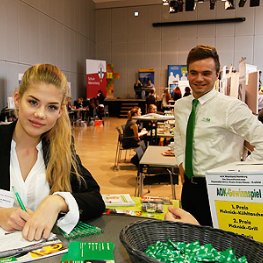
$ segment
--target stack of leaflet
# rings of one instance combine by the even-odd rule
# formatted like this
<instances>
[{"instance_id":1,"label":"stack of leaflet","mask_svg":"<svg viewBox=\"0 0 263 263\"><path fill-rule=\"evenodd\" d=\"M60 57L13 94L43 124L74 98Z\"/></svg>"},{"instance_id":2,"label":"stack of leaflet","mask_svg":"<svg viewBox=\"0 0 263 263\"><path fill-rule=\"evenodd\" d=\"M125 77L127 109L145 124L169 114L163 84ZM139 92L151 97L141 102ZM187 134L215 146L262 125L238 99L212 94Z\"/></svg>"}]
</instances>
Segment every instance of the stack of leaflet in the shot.
<instances>
[{"instance_id":1,"label":"stack of leaflet","mask_svg":"<svg viewBox=\"0 0 263 263\"><path fill-rule=\"evenodd\" d=\"M62 263L71 262L79 262L77 263L91 262L95 263L97 262L114 263L114 249L115 245L111 242L83 242L73 241L75 242L70 242L68 248L68 253L63 256L62 259Z\"/></svg>"}]
</instances>

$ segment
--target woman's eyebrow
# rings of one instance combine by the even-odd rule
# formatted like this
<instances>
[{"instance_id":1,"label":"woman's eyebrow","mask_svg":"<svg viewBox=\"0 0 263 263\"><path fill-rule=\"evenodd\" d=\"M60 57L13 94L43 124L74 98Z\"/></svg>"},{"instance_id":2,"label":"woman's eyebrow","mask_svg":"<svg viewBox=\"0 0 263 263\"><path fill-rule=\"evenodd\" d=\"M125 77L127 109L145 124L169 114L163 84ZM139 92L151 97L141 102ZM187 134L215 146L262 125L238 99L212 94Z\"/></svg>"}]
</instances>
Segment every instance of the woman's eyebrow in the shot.
<instances>
[{"instance_id":1,"label":"woman's eyebrow","mask_svg":"<svg viewBox=\"0 0 263 263\"><path fill-rule=\"evenodd\" d=\"M29 97L38 101L41 101L39 99L32 95L29 95ZM57 102L48 102L48 104L55 104L59 105L61 103Z\"/></svg>"}]
</instances>

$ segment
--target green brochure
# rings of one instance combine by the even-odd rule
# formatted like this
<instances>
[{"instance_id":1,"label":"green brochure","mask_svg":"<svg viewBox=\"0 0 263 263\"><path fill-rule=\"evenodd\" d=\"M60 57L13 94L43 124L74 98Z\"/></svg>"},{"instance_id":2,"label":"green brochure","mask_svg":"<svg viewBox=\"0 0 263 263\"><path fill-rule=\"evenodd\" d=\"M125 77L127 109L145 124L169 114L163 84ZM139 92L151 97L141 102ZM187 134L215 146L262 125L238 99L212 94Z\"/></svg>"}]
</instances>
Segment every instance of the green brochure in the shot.
<instances>
[{"instance_id":1,"label":"green brochure","mask_svg":"<svg viewBox=\"0 0 263 263\"><path fill-rule=\"evenodd\" d=\"M68 253L63 256L62 259L62 263L72 262L83 263L114 263L114 249L115 245L111 242L84 242L74 241L69 243L68 249Z\"/></svg>"}]
</instances>

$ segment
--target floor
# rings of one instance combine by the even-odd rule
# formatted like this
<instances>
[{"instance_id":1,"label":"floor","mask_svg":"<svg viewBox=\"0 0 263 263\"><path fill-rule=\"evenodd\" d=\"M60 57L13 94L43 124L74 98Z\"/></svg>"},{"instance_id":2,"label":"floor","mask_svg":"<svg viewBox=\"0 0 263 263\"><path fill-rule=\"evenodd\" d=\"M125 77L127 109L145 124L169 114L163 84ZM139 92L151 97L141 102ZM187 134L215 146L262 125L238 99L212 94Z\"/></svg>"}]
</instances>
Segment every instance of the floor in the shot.
<instances>
[{"instance_id":1,"label":"floor","mask_svg":"<svg viewBox=\"0 0 263 263\"><path fill-rule=\"evenodd\" d=\"M128 162L120 164L120 169L117 171L113 170L117 143L117 131L115 127L126 123L126 119L120 118L104 117L104 126L100 127L84 125L80 127L74 127L74 133L76 148L84 166L90 171L100 186L102 194L117 193L128 193L134 196L135 190L137 169L134 165ZM147 193L148 187L144 189L145 194L153 196L161 196L172 197L170 185L150 186L150 193ZM180 199L181 189L181 185L176 185L176 199ZM127 156L128 161L134 154L134 151L130 151Z\"/></svg>"}]
</instances>

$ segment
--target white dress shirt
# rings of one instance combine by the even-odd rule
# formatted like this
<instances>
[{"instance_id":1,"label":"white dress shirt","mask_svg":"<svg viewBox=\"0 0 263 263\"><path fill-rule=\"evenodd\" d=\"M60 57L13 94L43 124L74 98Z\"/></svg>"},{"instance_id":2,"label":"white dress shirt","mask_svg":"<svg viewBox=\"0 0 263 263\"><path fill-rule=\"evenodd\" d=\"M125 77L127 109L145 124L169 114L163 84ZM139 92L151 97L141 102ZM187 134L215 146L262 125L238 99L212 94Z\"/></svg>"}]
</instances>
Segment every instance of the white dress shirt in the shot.
<instances>
[{"instance_id":1,"label":"white dress shirt","mask_svg":"<svg viewBox=\"0 0 263 263\"><path fill-rule=\"evenodd\" d=\"M36 146L38 153L36 162L29 173L25 181L23 180L18 159L16 152L16 144L13 139L11 144L10 163L10 192L13 185L19 194L25 206L29 208L34 211L38 206L43 199L49 195L50 189L49 185L46 179L45 168L42 147L42 141ZM77 223L79 219L79 211L77 203L75 199L70 192L57 192L53 194L57 194L63 197L69 208L69 212L67 213L57 221L57 225L61 228L68 233L74 228ZM18 206L18 205L15 201L15 205Z\"/></svg>"},{"instance_id":2,"label":"white dress shirt","mask_svg":"<svg viewBox=\"0 0 263 263\"><path fill-rule=\"evenodd\" d=\"M198 99L199 103L197 107L196 116L196 120L193 143L193 166L194 176L204 176L207 170L240 160L242 155L244 139L256 147L245 161L263 161L263 124L257 120L257 117L253 115L245 103L235 98L224 95L214 90L213 90ZM191 95L178 100L175 104L174 110L175 118L175 129L174 133L175 145L175 153L178 165L185 162L185 147L187 122L192 108L192 100L195 98Z\"/></svg>"}]
</instances>

